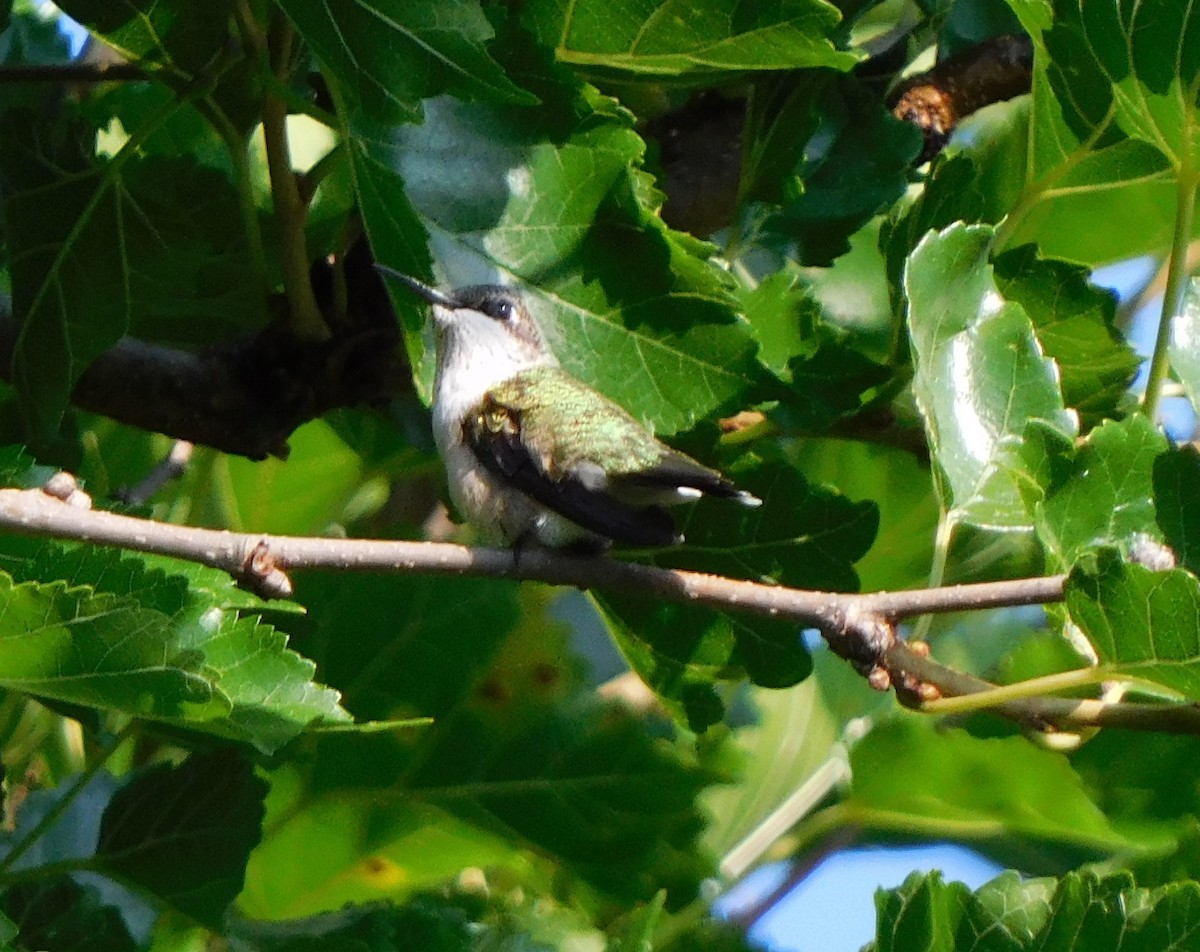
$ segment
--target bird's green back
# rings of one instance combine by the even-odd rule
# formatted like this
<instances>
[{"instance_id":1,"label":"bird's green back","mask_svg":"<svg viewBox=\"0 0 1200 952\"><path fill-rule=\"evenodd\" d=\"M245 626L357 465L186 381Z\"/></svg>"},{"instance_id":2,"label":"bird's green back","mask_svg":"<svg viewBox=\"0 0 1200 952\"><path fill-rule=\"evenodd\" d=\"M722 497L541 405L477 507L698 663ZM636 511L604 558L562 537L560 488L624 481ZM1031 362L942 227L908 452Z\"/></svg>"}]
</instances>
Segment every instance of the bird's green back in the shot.
<instances>
[{"instance_id":1,"label":"bird's green back","mask_svg":"<svg viewBox=\"0 0 1200 952\"><path fill-rule=\"evenodd\" d=\"M643 471L654 467L671 452L620 406L557 367L543 366L522 371L493 388L487 396L491 401L509 408L520 417L522 438L531 451L546 461L549 474L565 473L584 460L599 463L611 477Z\"/></svg>"}]
</instances>

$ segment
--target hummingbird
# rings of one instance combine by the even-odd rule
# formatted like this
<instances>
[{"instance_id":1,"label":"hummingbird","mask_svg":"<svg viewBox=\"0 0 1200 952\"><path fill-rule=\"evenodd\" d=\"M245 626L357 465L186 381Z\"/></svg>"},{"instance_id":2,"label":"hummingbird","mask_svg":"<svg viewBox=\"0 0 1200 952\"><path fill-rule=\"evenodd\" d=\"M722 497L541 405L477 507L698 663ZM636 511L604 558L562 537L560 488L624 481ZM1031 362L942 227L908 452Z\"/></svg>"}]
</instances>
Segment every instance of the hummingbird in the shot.
<instances>
[{"instance_id":1,"label":"hummingbird","mask_svg":"<svg viewBox=\"0 0 1200 952\"><path fill-rule=\"evenodd\" d=\"M432 409L434 438L446 469L451 500L462 515L490 536L519 547L530 543L546 548L598 554L613 544L660 548L683 541L666 506L692 501L706 494L757 507L762 501L690 457L665 445L621 406L563 370L517 290L501 285L476 285L445 293L405 274L379 266L431 305L437 349Z\"/></svg>"}]
</instances>

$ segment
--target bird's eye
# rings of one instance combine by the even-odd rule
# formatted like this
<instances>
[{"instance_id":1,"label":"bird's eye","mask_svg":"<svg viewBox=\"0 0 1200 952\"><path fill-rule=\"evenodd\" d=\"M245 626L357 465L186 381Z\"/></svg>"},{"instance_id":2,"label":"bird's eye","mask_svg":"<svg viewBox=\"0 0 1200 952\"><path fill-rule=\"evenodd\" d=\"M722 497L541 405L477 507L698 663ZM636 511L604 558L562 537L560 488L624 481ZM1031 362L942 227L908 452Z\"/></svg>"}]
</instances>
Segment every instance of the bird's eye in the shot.
<instances>
[{"instance_id":1,"label":"bird's eye","mask_svg":"<svg viewBox=\"0 0 1200 952\"><path fill-rule=\"evenodd\" d=\"M511 301L501 299L491 302L487 310L488 315L494 319L506 322L512 320L515 315L515 308Z\"/></svg>"}]
</instances>

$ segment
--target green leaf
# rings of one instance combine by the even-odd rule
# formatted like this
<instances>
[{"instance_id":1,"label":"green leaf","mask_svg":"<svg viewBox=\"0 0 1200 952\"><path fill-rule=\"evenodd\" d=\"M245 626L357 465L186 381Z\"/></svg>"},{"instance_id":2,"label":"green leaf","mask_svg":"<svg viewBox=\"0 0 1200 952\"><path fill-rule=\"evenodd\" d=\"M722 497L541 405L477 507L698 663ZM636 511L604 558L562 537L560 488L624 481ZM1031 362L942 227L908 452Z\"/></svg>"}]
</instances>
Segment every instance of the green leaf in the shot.
<instances>
[{"instance_id":1,"label":"green leaf","mask_svg":"<svg viewBox=\"0 0 1200 952\"><path fill-rule=\"evenodd\" d=\"M30 433L45 444L56 436L72 388L89 363L133 327L170 342L213 340L213 330L242 332L265 322L265 294L246 293L259 285L249 263L245 232L229 223L242 221L232 182L219 172L178 159L134 158L132 141L112 160L90 158L66 132L54 143L29 113L5 115L0 143L0 172L5 184L5 216L12 256L13 308L20 325L12 370Z\"/></svg>"},{"instance_id":2,"label":"green leaf","mask_svg":"<svg viewBox=\"0 0 1200 952\"><path fill-rule=\"evenodd\" d=\"M1003 874L972 893L960 883L944 883L939 872L912 875L899 889L879 892L876 901L879 917L876 942L868 947L875 952L940 952L1050 950L1072 952L1180 952L1192 948L1200 931L1200 886L1193 882L1176 883L1154 890L1136 888L1127 873L1101 879L1090 873L1071 873L1057 881L1048 879L1022 880L1013 872Z\"/></svg>"},{"instance_id":3,"label":"green leaf","mask_svg":"<svg viewBox=\"0 0 1200 952\"><path fill-rule=\"evenodd\" d=\"M1186 283L1180 312L1171 319L1171 333L1169 345L1169 358L1172 371L1182 384L1194 411L1200 411L1200 278L1192 278Z\"/></svg>"},{"instance_id":4,"label":"green leaf","mask_svg":"<svg viewBox=\"0 0 1200 952\"><path fill-rule=\"evenodd\" d=\"M1200 163L1200 115L1197 111L1197 92L1200 81L1200 54L1192 40L1200 26L1200 16L1187 4L1136 5L1126 12L1072 0L1055 2L1055 23L1043 39L1058 67L1053 75L1060 101L1073 105L1077 122L1101 123L1106 110L1113 107L1117 124L1127 135L1146 142L1170 158L1176 167L1196 168Z\"/></svg>"},{"instance_id":5,"label":"green leaf","mask_svg":"<svg viewBox=\"0 0 1200 952\"><path fill-rule=\"evenodd\" d=\"M132 600L68 587L62 582L40 585L30 582L18 584L6 576L0 576L0 605L3 609L0 643L7 645L0 663L0 682L6 687L72 703L122 710L171 719L204 719L218 715L226 706L201 673L203 655L172 643L163 617Z\"/></svg>"},{"instance_id":6,"label":"green leaf","mask_svg":"<svg viewBox=\"0 0 1200 952\"><path fill-rule=\"evenodd\" d=\"M789 381L788 362L797 354L811 352L814 345L813 330L821 311L820 304L784 270L766 276L756 287L741 289L740 304L753 336L758 345L758 360L777 377L785 381Z\"/></svg>"},{"instance_id":7,"label":"green leaf","mask_svg":"<svg viewBox=\"0 0 1200 952\"><path fill-rule=\"evenodd\" d=\"M1129 29L1145 10L1130 16L1118 14L1111 4L1100 6L1060 2L1013 5L1034 40L1035 52L1031 109L1020 127L1019 152L1004 165L1024 167L1023 193L1010 243L1038 242L1043 254L1097 264L1145 253L1160 253L1170 245L1176 201L1169 151L1157 136L1144 137L1128 119L1145 109L1147 117L1160 109L1139 85L1144 76L1129 73L1131 51L1137 46L1138 73L1152 59L1151 73L1174 72L1171 44L1182 41L1182 33L1167 37L1138 23L1135 39ZM1184 95L1170 106L1182 117L1187 111ZM1170 21L1180 10L1173 11L1155 21ZM1125 87L1116 100L1114 83ZM1128 98L1126 110L1117 103L1122 96Z\"/></svg>"},{"instance_id":8,"label":"green leaf","mask_svg":"<svg viewBox=\"0 0 1200 952\"><path fill-rule=\"evenodd\" d=\"M102 35L105 42L117 50L127 59L179 70L185 76L191 76L209 65L228 37L228 23L234 3L224 0L200 8L187 4L170 4L148 0L128 0L116 5L99 0L65 0L59 6L77 22Z\"/></svg>"},{"instance_id":9,"label":"green leaf","mask_svg":"<svg viewBox=\"0 0 1200 952\"><path fill-rule=\"evenodd\" d=\"M448 91L468 98L496 102L534 103L537 99L513 83L485 48L494 33L476 0L411 0L402 4L365 0L351 4L313 4L304 0L281 0L280 6L352 103L380 121L411 121L420 115L420 100Z\"/></svg>"},{"instance_id":10,"label":"green leaf","mask_svg":"<svg viewBox=\"0 0 1200 952\"><path fill-rule=\"evenodd\" d=\"M284 635L250 617L239 619L233 609L261 605L209 570L190 567L185 575L172 575L156 566L175 567L172 561L152 556L145 562L113 551L10 539L0 560L8 574L0 575L0 603L7 607L0 621L0 641L11 645L0 665L0 684L38 696L167 721L249 743L270 754L317 720L343 722L349 719L333 691L313 682L314 664L287 649Z\"/></svg>"},{"instance_id":11,"label":"green leaf","mask_svg":"<svg viewBox=\"0 0 1200 952\"><path fill-rule=\"evenodd\" d=\"M427 102L425 124L396 130L386 150L378 137L356 139L354 156L365 221L381 260L424 269L424 230L437 254L441 281L452 286L499 281L524 285L525 300L565 367L668 435L691 427L697 420L751 403L763 378L746 325L737 317L727 275L707 260L711 247L668 229L655 212L659 199L640 168L645 145L615 104L555 72L546 72L537 88L545 103L533 120L520 123L513 112L442 99ZM432 347L423 329L425 312L406 291L399 302L413 365L427 394L432 378Z\"/></svg>"},{"instance_id":12,"label":"green leaf","mask_svg":"<svg viewBox=\"0 0 1200 952\"><path fill-rule=\"evenodd\" d=\"M853 779L849 801L857 822L899 834L919 831L922 836L943 836L972 841L985 848L1003 852L1021 848L1032 840L1050 844L1075 860L1137 846L1113 829L1063 755L1033 746L1022 737L976 738L961 730L938 731L929 723L904 717L878 725L852 749L850 757Z\"/></svg>"},{"instance_id":13,"label":"green leaf","mask_svg":"<svg viewBox=\"0 0 1200 952\"><path fill-rule=\"evenodd\" d=\"M825 266L848 250L848 238L883 208L889 207L904 194L910 179L911 164L921 149L921 135L912 124L898 120L878 101L878 95L857 82L840 77L823 88L812 107L817 115L814 131L806 146L802 162L789 171L796 177L780 210L768 220L764 228L796 242L794 256L799 264ZM800 95L810 95L812 80L806 76L800 87ZM782 119L788 121L792 110L787 108Z\"/></svg>"},{"instance_id":14,"label":"green leaf","mask_svg":"<svg viewBox=\"0 0 1200 952\"><path fill-rule=\"evenodd\" d=\"M115 794L104 811L95 857L103 870L135 884L213 929L222 927L226 909L243 888L247 856L260 839L266 783L256 777L251 763L229 752L194 754L180 766L160 765L140 774Z\"/></svg>"},{"instance_id":15,"label":"green leaf","mask_svg":"<svg viewBox=\"0 0 1200 952\"><path fill-rule=\"evenodd\" d=\"M1157 524L1164 542L1171 547L1179 563L1200 575L1200 511L1194 503L1200 493L1200 454L1194 446L1186 445L1161 454L1154 460L1152 478Z\"/></svg>"},{"instance_id":16,"label":"green leaf","mask_svg":"<svg viewBox=\"0 0 1200 952\"><path fill-rule=\"evenodd\" d=\"M42 949L58 952L62 950L87 950L93 952L136 952L140 947L131 936L117 909L103 903L95 886L83 886L65 876L10 886L0 896L0 908L8 920L18 925L17 940L21 949Z\"/></svg>"},{"instance_id":17,"label":"green leaf","mask_svg":"<svg viewBox=\"0 0 1200 952\"><path fill-rule=\"evenodd\" d=\"M270 459L256 462L242 457L216 456L208 476L206 508L192 515L193 521L248 531L287 534L323 534L346 519L348 505L365 479L363 458L342 440L330 423L320 418L307 423L290 435L288 460Z\"/></svg>"},{"instance_id":18,"label":"green leaf","mask_svg":"<svg viewBox=\"0 0 1200 952\"><path fill-rule=\"evenodd\" d=\"M1089 283L1090 270L1069 263L1040 257L1033 246L1024 246L998 256L994 262L997 287L1006 299L1020 304L1028 313L1044 351L1058 365L1065 404L1079 412L1086 426L1095 425L1103 418L1117 416L1141 361L1115 327L1116 296Z\"/></svg>"},{"instance_id":19,"label":"green leaf","mask_svg":"<svg viewBox=\"0 0 1200 952\"><path fill-rule=\"evenodd\" d=\"M547 624L538 590L524 591L526 612L515 613L514 586L473 580L334 578L301 577L297 584L320 627L310 635L330 681L344 684L349 704L360 714L416 712L434 716L434 726L417 733L319 736L310 769L278 771L271 780L279 796L262 845L251 860L251 889L242 901L250 914L278 918L338 908L346 902L401 897L450 879L466 866L502 869L522 881L544 874L545 862L621 901L646 900L665 886L680 898L691 895L712 861L694 843L702 826L695 794L717 777L691 754L664 741L660 733L625 706L602 702L580 681L560 625Z\"/></svg>"},{"instance_id":20,"label":"green leaf","mask_svg":"<svg viewBox=\"0 0 1200 952\"><path fill-rule=\"evenodd\" d=\"M685 3L680 0L641 0L618 6L598 0L536 0L524 6L523 19L542 43L553 47L557 58L573 65L633 76L678 79L702 83L719 83L722 74L767 70L787 70L825 66L846 71L859 59L854 53L837 51L831 38L841 17L835 7L820 0L777 0L767 3L729 5L718 0Z\"/></svg>"},{"instance_id":21,"label":"green leaf","mask_svg":"<svg viewBox=\"0 0 1200 952\"><path fill-rule=\"evenodd\" d=\"M764 501L753 510L714 500L700 504L684 527L687 545L638 557L655 565L776 582L802 588L856 591L859 582L851 565L869 549L878 525L878 511L871 502L854 503L828 490L810 486L799 472L780 461L765 464L750 457L727 469L729 477ZM710 609L664 603L656 599L606 592L595 595L630 666L698 731L721 719L721 707L712 694L713 680L747 675L755 684L784 688L805 678L811 670L811 661L795 623L714 612Z\"/></svg>"},{"instance_id":22,"label":"green leaf","mask_svg":"<svg viewBox=\"0 0 1200 952\"><path fill-rule=\"evenodd\" d=\"M944 884L938 871L923 876L918 873L912 874L899 889L888 892L880 891L876 893L877 935L873 952L952 952L955 948L954 937L967 908L968 889L960 883Z\"/></svg>"},{"instance_id":23,"label":"green leaf","mask_svg":"<svg viewBox=\"0 0 1200 952\"><path fill-rule=\"evenodd\" d=\"M925 422L929 443L944 478L943 499L950 519L996 530L1025 529L1030 521L1017 486L1023 470L1019 455L1023 432L1030 420L1039 420L1063 435L1074 434L1075 420L1065 409L1054 365L1044 357L1029 316L1021 304L1005 298L998 289L988 258L994 231L988 226L958 224L924 238L910 256L904 278L915 375L912 387Z\"/></svg>"},{"instance_id":24,"label":"green leaf","mask_svg":"<svg viewBox=\"0 0 1200 952\"><path fill-rule=\"evenodd\" d=\"M1153 476L1157 460L1167 449L1167 441L1142 415L1134 415L1121 422L1110 421L1093 430L1079 449L1051 462L1053 470L1045 497L1036 507L1035 520L1039 537L1061 567L1070 566L1082 552L1096 545L1113 544L1127 549L1141 537L1160 539L1155 513Z\"/></svg>"},{"instance_id":25,"label":"green leaf","mask_svg":"<svg viewBox=\"0 0 1200 952\"><path fill-rule=\"evenodd\" d=\"M338 693L314 681L315 663L287 648L287 635L251 617L224 623L219 630L194 642L203 651L207 674L227 699L232 708L225 718L196 725L201 730L249 743L265 753L274 752L293 739L308 725L327 723L349 725L351 718L340 705Z\"/></svg>"},{"instance_id":26,"label":"green leaf","mask_svg":"<svg viewBox=\"0 0 1200 952\"><path fill-rule=\"evenodd\" d=\"M1089 639L1106 671L1169 688L1192 699L1200 698L1200 583L1190 572L1180 569L1158 572L1127 562L1114 549L1101 549L1094 558L1080 561L1070 575L1066 589L1066 604L1071 618Z\"/></svg>"}]
</instances>

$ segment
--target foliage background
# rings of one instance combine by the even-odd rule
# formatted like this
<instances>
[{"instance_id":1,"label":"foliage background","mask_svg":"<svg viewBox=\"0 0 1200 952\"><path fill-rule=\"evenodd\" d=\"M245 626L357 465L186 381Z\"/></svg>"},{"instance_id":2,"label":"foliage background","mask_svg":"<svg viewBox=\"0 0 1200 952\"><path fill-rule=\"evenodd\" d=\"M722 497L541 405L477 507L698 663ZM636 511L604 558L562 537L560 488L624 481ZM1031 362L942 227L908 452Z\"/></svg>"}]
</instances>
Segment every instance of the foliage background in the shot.
<instances>
[{"instance_id":1,"label":"foliage background","mask_svg":"<svg viewBox=\"0 0 1200 952\"><path fill-rule=\"evenodd\" d=\"M136 81L0 84L0 189L10 371L0 404L6 483L32 487L66 464L106 508L166 455L170 439L71 405L95 358L127 338L210 356L246 338L332 365L355 338L409 367L384 406L332 405L292 434L288 459L251 460L199 447L184 475L133 511L164 521L258 532L413 537L448 529L434 520L441 478L427 429L431 350L420 304L397 292L395 325L364 255L442 284L520 282L565 366L766 500L752 513L701 504L687 519L688 547L637 556L656 563L820 589L869 591L1070 571L1066 602L1043 615L975 612L920 625L940 660L1009 684L1055 675L1027 693L1121 683L1133 698L1173 704L1200 700L1195 449L1170 442L1155 425L1161 399L1196 400L1200 287L1186 280L1199 166L1200 17L1185 3L775 1L771 3L423 0L68 2L61 7L140 71ZM0 939L19 949L726 949L745 940L707 916L712 892L743 874L734 848L800 790L809 803L771 837L769 854L803 863L846 839L966 841L1015 869L975 893L928 875L878 897L877 949L1193 949L1197 941L1197 766L1190 737L1107 731L1057 744L982 713L936 720L904 711L823 650L811 655L792 626L637 600L480 580L300 574L292 601L266 603L216 572L169 559L5 536L0 542L0 732L6 781ZM1028 33L1035 51L1030 93L977 113L929 167L913 169L920 136L887 113L888 85L932 58L1013 31ZM1165 317L1139 407L1126 310L1087 280L1095 266L1143 254L1164 263ZM4 69L69 61L53 16L20 0L0 5ZM668 118L699 89L745 105L741 136L700 135L718 156L678 146ZM724 228L678 225L690 175L730 209ZM255 363L239 371L305 407L318 398ZM1146 540L1170 545L1179 567L1155 572L1125 557ZM628 665L655 695L614 696L609 676ZM723 434L715 422L749 408L761 415Z\"/></svg>"}]
</instances>

